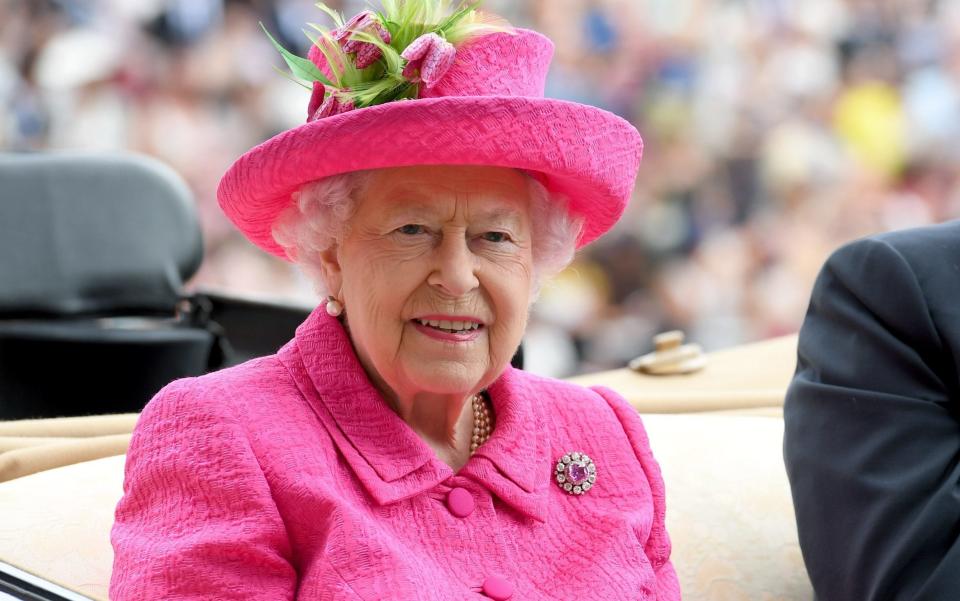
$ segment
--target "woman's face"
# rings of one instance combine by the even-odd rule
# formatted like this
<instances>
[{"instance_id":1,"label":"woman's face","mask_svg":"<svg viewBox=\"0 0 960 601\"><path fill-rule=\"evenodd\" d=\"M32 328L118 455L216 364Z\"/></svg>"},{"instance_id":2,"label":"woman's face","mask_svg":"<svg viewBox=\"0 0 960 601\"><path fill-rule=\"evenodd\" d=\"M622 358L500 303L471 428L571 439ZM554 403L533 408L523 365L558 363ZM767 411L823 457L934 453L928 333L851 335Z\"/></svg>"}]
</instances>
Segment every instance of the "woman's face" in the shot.
<instances>
[{"instance_id":1,"label":"woman's face","mask_svg":"<svg viewBox=\"0 0 960 601\"><path fill-rule=\"evenodd\" d=\"M423 393L469 395L489 385L500 374L519 345L526 323L533 282L531 229L527 180L519 172L508 168L452 166L419 166L377 170L366 188L340 247L325 254L326 283L344 304L348 329L360 360L377 385L403 398Z\"/></svg>"}]
</instances>

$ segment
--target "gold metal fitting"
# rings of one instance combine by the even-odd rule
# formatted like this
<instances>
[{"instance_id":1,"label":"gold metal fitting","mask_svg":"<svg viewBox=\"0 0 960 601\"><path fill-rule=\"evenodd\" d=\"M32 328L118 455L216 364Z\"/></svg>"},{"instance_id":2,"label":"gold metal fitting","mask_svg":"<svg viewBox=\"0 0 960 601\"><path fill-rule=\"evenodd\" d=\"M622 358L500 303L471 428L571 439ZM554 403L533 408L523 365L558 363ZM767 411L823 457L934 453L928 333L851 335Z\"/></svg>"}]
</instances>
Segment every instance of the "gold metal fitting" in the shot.
<instances>
[{"instance_id":1,"label":"gold metal fitting","mask_svg":"<svg viewBox=\"0 0 960 601\"><path fill-rule=\"evenodd\" d=\"M656 335L653 339L655 347L655 351L639 357L628 363L631 370L653 375L669 375L686 374L698 371L706 366L707 360L698 344L684 344L685 334L679 330L673 330Z\"/></svg>"}]
</instances>

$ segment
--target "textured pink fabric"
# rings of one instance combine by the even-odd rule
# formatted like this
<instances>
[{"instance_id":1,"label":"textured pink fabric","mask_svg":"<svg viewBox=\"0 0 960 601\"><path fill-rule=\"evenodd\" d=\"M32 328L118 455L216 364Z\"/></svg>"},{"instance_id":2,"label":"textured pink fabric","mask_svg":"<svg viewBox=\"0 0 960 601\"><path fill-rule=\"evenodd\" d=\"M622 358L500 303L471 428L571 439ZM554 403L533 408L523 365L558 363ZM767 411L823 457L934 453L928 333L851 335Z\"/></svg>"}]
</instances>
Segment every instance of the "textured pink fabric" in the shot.
<instances>
[{"instance_id":1,"label":"textured pink fabric","mask_svg":"<svg viewBox=\"0 0 960 601\"><path fill-rule=\"evenodd\" d=\"M317 310L278 354L197 379L180 380L164 389L143 411L128 452L124 490L112 532L115 560L110 595L113 600L177 599L442 600L484 599L483 582L500 575L514 588L513 600L678 600L680 596L664 525L664 488L639 417L622 399L609 390L590 390L508 369L489 390L498 421L494 434L456 474L382 402L363 372L338 321ZM598 465L596 487L580 497L566 494L551 479L557 459L573 449L588 453ZM472 494L476 507L464 517L453 516L447 504L447 493L458 486Z\"/></svg>"},{"instance_id":2,"label":"textured pink fabric","mask_svg":"<svg viewBox=\"0 0 960 601\"><path fill-rule=\"evenodd\" d=\"M221 179L217 194L221 209L250 240L269 253L286 258L282 248L272 239L271 228L278 214L291 203L291 194L307 182L350 171L425 164L480 165L510 167L543 174L543 182L551 191L568 198L572 210L586 219L580 247L605 233L621 216L632 193L642 153L642 141L636 129L620 117L592 106L544 98L544 87L554 45L539 33L518 28L515 34L497 33L478 37L459 48L453 65L436 85L422 90L420 99L393 102L321 118L279 134L241 156ZM322 86L315 86L308 119L321 105ZM318 50L311 50L310 59L329 72Z\"/></svg>"}]
</instances>

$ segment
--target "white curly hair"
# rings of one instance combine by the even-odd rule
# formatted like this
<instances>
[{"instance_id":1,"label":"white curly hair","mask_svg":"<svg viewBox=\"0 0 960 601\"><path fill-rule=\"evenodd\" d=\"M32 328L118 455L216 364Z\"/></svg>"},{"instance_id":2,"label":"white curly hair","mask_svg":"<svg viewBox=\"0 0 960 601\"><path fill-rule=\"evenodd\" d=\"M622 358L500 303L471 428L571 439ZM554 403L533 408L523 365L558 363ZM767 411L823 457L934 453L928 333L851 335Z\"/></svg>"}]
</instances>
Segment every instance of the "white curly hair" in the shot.
<instances>
[{"instance_id":1,"label":"white curly hair","mask_svg":"<svg viewBox=\"0 0 960 601\"><path fill-rule=\"evenodd\" d=\"M349 230L349 221L355 211L357 199L362 196L371 179L372 171L359 171L333 176L307 183L291 195L293 203L279 215L272 228L273 239L285 250L287 256L306 274L318 296L323 297L329 294L321 266L320 255L332 246L341 242ZM572 262L584 220L572 214L565 199L548 191L539 181L525 173L529 187L535 285L533 291L534 298L544 281L559 273Z\"/></svg>"}]
</instances>

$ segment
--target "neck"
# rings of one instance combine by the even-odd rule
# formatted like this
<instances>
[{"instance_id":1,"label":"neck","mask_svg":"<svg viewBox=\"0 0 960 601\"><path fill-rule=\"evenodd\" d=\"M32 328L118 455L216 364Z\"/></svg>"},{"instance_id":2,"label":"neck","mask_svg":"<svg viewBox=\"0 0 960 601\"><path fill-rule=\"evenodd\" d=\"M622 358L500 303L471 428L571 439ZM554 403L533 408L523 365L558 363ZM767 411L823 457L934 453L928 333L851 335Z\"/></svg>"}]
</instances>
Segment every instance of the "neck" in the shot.
<instances>
[{"instance_id":1,"label":"neck","mask_svg":"<svg viewBox=\"0 0 960 601\"><path fill-rule=\"evenodd\" d=\"M364 359L361 353L356 353L371 382L394 412L398 414L431 448L437 457L456 471L460 469L469 459L473 430L472 392L455 394L437 394L425 392L403 395L392 389Z\"/></svg>"},{"instance_id":2,"label":"neck","mask_svg":"<svg viewBox=\"0 0 960 601\"><path fill-rule=\"evenodd\" d=\"M438 457L457 471L470 457L470 445L472 437L473 421L472 395L438 395L422 393L405 398L394 394L384 394L394 411L434 450Z\"/></svg>"}]
</instances>

